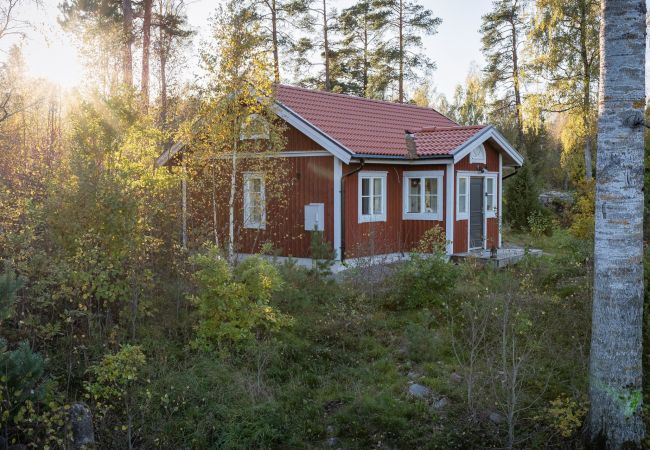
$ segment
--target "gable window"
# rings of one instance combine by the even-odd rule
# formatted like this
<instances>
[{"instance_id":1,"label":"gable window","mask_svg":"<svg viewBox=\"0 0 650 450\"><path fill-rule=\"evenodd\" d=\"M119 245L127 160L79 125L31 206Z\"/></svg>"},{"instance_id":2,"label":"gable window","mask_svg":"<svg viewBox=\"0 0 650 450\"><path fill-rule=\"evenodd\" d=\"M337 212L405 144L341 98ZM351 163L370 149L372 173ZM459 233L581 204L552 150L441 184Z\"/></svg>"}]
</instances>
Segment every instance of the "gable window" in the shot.
<instances>
[{"instance_id":1,"label":"gable window","mask_svg":"<svg viewBox=\"0 0 650 450\"><path fill-rule=\"evenodd\" d=\"M386 221L386 188L387 172L360 172L358 176L359 184L358 189L359 195L358 204L358 211L359 223L365 222L382 221Z\"/></svg>"},{"instance_id":2,"label":"gable window","mask_svg":"<svg viewBox=\"0 0 650 450\"><path fill-rule=\"evenodd\" d=\"M269 139L270 135L269 125L263 116L253 112L252 114L248 115L241 125L240 134L240 140L248 140Z\"/></svg>"},{"instance_id":3,"label":"gable window","mask_svg":"<svg viewBox=\"0 0 650 450\"><path fill-rule=\"evenodd\" d=\"M491 218L496 217L496 194L495 196L496 188L496 177L492 176L485 176L485 207L486 217Z\"/></svg>"},{"instance_id":4,"label":"gable window","mask_svg":"<svg viewBox=\"0 0 650 450\"><path fill-rule=\"evenodd\" d=\"M468 177L464 176L459 176L457 180L457 189L456 210L457 220L463 220L468 219L468 187L469 181Z\"/></svg>"},{"instance_id":5,"label":"gable window","mask_svg":"<svg viewBox=\"0 0 650 450\"><path fill-rule=\"evenodd\" d=\"M403 184L404 188L404 203L403 219L408 220L442 220L442 197L443 175L443 171L415 171L413 172L405 172Z\"/></svg>"},{"instance_id":6,"label":"gable window","mask_svg":"<svg viewBox=\"0 0 650 450\"><path fill-rule=\"evenodd\" d=\"M483 144L481 144L474 148L470 154L470 163L475 163L486 164L486 153L485 148Z\"/></svg>"},{"instance_id":7,"label":"gable window","mask_svg":"<svg viewBox=\"0 0 650 450\"><path fill-rule=\"evenodd\" d=\"M244 175L244 227L254 229L266 229L266 224L265 186L263 174L247 172Z\"/></svg>"}]
</instances>

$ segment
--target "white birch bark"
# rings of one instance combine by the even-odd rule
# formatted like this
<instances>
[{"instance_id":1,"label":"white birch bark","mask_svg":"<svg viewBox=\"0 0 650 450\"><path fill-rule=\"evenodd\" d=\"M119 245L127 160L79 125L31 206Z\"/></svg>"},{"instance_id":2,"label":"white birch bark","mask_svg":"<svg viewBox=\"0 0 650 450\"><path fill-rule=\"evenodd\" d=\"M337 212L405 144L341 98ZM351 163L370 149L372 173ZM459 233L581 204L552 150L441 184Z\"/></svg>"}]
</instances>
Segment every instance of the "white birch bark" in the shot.
<instances>
[{"instance_id":1,"label":"white birch bark","mask_svg":"<svg viewBox=\"0 0 650 450\"><path fill-rule=\"evenodd\" d=\"M595 254L590 371L590 438L597 448L617 449L639 447L645 431L641 408L643 276L643 218L644 138L642 126L630 126L630 117L642 118L645 105L645 0L601 0L603 9L600 40L601 66L599 102L595 220Z\"/></svg>"}]
</instances>

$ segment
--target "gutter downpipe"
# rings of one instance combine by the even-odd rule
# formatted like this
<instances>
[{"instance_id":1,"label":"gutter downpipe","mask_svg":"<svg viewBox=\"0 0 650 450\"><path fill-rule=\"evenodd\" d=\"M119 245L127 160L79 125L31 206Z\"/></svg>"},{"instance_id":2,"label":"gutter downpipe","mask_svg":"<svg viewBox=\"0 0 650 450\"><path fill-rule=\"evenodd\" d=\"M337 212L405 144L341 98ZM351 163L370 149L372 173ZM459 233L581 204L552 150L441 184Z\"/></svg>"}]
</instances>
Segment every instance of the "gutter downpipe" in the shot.
<instances>
[{"instance_id":1,"label":"gutter downpipe","mask_svg":"<svg viewBox=\"0 0 650 450\"><path fill-rule=\"evenodd\" d=\"M340 223L341 229L341 252L340 259L342 263L345 258L345 193L345 178L356 173L360 172L364 168L365 162L364 158L360 158L360 166L352 171L342 174L341 179L341 184L340 188L341 194L341 225Z\"/></svg>"}]
</instances>

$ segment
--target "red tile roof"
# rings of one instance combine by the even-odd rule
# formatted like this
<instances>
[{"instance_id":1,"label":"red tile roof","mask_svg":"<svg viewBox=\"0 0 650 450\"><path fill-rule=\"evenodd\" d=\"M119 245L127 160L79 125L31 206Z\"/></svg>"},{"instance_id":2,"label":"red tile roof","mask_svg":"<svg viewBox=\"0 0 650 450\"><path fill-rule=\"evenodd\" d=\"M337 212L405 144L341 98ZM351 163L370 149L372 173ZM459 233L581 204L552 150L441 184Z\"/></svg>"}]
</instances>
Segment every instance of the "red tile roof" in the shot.
<instances>
[{"instance_id":1,"label":"red tile roof","mask_svg":"<svg viewBox=\"0 0 650 450\"><path fill-rule=\"evenodd\" d=\"M404 104L375 100L284 85L277 85L278 101L355 154L397 156L407 156L406 132L415 133L418 155L427 156L448 154L484 127L462 127L433 109Z\"/></svg>"},{"instance_id":2,"label":"red tile roof","mask_svg":"<svg viewBox=\"0 0 650 450\"><path fill-rule=\"evenodd\" d=\"M432 127L413 131L418 156L446 155L451 153L460 146L482 130L487 127L483 125L475 126Z\"/></svg>"}]
</instances>

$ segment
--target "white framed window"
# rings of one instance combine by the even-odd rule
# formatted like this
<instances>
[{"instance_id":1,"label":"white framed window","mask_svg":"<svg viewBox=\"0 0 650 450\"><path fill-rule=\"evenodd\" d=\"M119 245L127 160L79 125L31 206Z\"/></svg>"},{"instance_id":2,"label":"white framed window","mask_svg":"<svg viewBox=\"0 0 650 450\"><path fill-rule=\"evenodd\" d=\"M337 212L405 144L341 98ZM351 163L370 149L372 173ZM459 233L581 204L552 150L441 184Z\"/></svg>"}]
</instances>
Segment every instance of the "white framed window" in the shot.
<instances>
[{"instance_id":1,"label":"white framed window","mask_svg":"<svg viewBox=\"0 0 650 450\"><path fill-rule=\"evenodd\" d=\"M468 209L469 211L469 203L468 201L469 197L468 193L469 187L469 177L465 176L458 176L457 181L456 211L456 220L464 220L469 218Z\"/></svg>"},{"instance_id":2,"label":"white framed window","mask_svg":"<svg viewBox=\"0 0 650 450\"><path fill-rule=\"evenodd\" d=\"M414 171L412 172L404 172L403 179L403 219L408 220L442 220L443 196L443 171Z\"/></svg>"},{"instance_id":3,"label":"white framed window","mask_svg":"<svg viewBox=\"0 0 650 450\"><path fill-rule=\"evenodd\" d=\"M470 154L470 163L477 163L486 164L486 153L485 148L483 144L481 144L474 148Z\"/></svg>"},{"instance_id":4,"label":"white framed window","mask_svg":"<svg viewBox=\"0 0 650 450\"><path fill-rule=\"evenodd\" d=\"M358 176L358 219L359 223L381 221L386 221L387 176L387 172L360 172Z\"/></svg>"},{"instance_id":5,"label":"white framed window","mask_svg":"<svg viewBox=\"0 0 650 450\"><path fill-rule=\"evenodd\" d=\"M261 173L245 172L244 175L244 228L257 229L266 229L266 211L265 186L264 177Z\"/></svg>"},{"instance_id":6,"label":"white framed window","mask_svg":"<svg viewBox=\"0 0 650 450\"><path fill-rule=\"evenodd\" d=\"M492 218L496 217L496 184L497 180L496 176L486 176L484 179L485 185L484 189L485 193L485 213L487 218Z\"/></svg>"}]
</instances>

